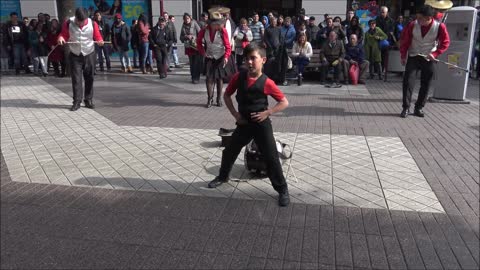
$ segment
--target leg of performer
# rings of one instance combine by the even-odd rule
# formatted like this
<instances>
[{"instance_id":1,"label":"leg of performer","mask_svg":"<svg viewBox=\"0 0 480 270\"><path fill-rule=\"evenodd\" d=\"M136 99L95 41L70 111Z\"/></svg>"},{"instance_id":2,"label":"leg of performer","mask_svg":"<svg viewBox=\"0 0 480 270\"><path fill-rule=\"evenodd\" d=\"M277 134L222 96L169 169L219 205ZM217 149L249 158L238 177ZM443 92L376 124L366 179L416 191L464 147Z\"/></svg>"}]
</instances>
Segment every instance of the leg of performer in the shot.
<instances>
[{"instance_id":1,"label":"leg of performer","mask_svg":"<svg viewBox=\"0 0 480 270\"><path fill-rule=\"evenodd\" d=\"M94 108L93 101L93 93L94 74L96 63L96 59L95 54L94 52L90 54L85 56L84 57L84 64L83 75L85 82L85 106L92 109Z\"/></svg>"},{"instance_id":2,"label":"leg of performer","mask_svg":"<svg viewBox=\"0 0 480 270\"><path fill-rule=\"evenodd\" d=\"M402 105L403 109L401 115L404 118L408 116L412 96L415 85L416 73L417 67L418 57L408 57L405 69L403 80L403 103Z\"/></svg>"},{"instance_id":3,"label":"leg of performer","mask_svg":"<svg viewBox=\"0 0 480 270\"><path fill-rule=\"evenodd\" d=\"M216 82L217 92L217 96L216 103L217 101L217 106L220 107L224 104L222 104L223 92L223 79L217 79Z\"/></svg>"},{"instance_id":4,"label":"leg of performer","mask_svg":"<svg viewBox=\"0 0 480 270\"><path fill-rule=\"evenodd\" d=\"M208 98L206 106L208 108L212 106L213 100L214 88L213 90L214 84L214 79L212 78L207 78L206 81L207 92Z\"/></svg>"},{"instance_id":5,"label":"leg of performer","mask_svg":"<svg viewBox=\"0 0 480 270\"><path fill-rule=\"evenodd\" d=\"M421 84L417 100L415 104L415 107L414 114L421 117L424 117L424 114L422 110L426 103L427 102L430 85L430 83L433 77L434 71L434 65L433 61L427 61L424 59L419 59L420 63L421 77L420 82L421 80Z\"/></svg>"}]
</instances>

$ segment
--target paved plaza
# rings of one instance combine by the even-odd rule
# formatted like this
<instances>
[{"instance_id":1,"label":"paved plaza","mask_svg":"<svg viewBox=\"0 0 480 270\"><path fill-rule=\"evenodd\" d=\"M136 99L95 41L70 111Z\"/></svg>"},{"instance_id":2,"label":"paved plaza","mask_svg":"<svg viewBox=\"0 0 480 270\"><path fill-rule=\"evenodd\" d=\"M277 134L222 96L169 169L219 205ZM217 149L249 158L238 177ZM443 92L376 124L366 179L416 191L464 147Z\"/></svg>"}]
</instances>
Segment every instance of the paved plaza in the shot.
<instances>
[{"instance_id":1,"label":"paved plaza","mask_svg":"<svg viewBox=\"0 0 480 270\"><path fill-rule=\"evenodd\" d=\"M95 84L96 110L84 108L70 113L71 83L67 78L20 76L3 76L1 82L1 268L63 268L294 269L344 268L367 269L479 269L479 82L471 81L466 95L471 104L429 103L425 109L426 118L398 118L401 107L401 77L389 76L389 82L370 81L363 85L329 89L307 80L304 85L281 87L290 101L290 107L272 118L276 138L290 145L293 157L282 163L293 203L284 209L277 206L277 195L267 179L254 177L245 170L242 151L233 169L230 182L216 189L207 189L206 184L218 174L222 150L218 129L235 127L226 107L205 109L206 96L204 84L192 85L186 69L178 69L164 81L153 75L129 74L97 74Z\"/></svg>"}]
</instances>

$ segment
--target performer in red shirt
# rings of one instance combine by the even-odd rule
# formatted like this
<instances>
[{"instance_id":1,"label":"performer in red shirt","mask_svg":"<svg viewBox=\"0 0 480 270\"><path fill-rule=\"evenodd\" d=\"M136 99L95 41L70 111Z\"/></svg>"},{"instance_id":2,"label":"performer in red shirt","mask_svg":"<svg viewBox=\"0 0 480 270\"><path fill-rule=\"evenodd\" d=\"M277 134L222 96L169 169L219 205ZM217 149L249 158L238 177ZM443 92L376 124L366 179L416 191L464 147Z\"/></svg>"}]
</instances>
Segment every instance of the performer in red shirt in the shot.
<instances>
[{"instance_id":1,"label":"performer in red shirt","mask_svg":"<svg viewBox=\"0 0 480 270\"><path fill-rule=\"evenodd\" d=\"M281 166L271 123L269 116L277 112L284 110L288 105L288 101L284 95L278 88L274 82L261 72L266 60L266 52L264 48L254 44L250 44L244 50L244 55L249 69L235 74L232 78L228 86L224 95L225 104L236 121L237 127L233 133L231 141L223 151L219 176L218 176L208 184L208 188L216 188L224 183L228 182L228 177L234 163L242 148L246 145L253 139L263 155L266 163L267 173L273 187L279 194L279 206L287 206L289 203L289 197L287 184ZM278 103L272 108L268 108L268 96L273 97ZM237 91L236 98L238 105L238 112L234 107L231 96Z\"/></svg>"},{"instance_id":2,"label":"performer in red shirt","mask_svg":"<svg viewBox=\"0 0 480 270\"><path fill-rule=\"evenodd\" d=\"M425 106L428 97L428 93L434 70L434 65L437 57L448 49L450 42L449 34L444 24L434 19L435 13L434 9L428 5L424 5L416 14L417 19L409 24L402 32L400 44L401 65L406 65L403 80L403 109L400 115L404 119L410 114L409 110L413 91L415 86L416 70L421 70L421 85L416 103L415 104L414 115L420 117L424 117L423 107Z\"/></svg>"},{"instance_id":3,"label":"performer in red shirt","mask_svg":"<svg viewBox=\"0 0 480 270\"><path fill-rule=\"evenodd\" d=\"M199 53L205 57L206 67L206 83L208 98L206 107L208 108L212 106L214 93L214 82L217 86L217 106L222 106L221 98L223 89L223 79L231 75L228 68L225 68L231 53L231 47L227 30L222 25L225 21L220 11L216 9L210 9L210 18L208 22L208 26L200 31L196 40Z\"/></svg>"},{"instance_id":4,"label":"performer in red shirt","mask_svg":"<svg viewBox=\"0 0 480 270\"><path fill-rule=\"evenodd\" d=\"M96 62L95 47L95 42L102 47L104 43L97 23L88 18L88 13L86 9L82 8L75 9L75 16L68 19L63 25L62 30L58 38L58 44L63 45L68 42L70 53L68 56L71 70L72 85L73 91L73 104L70 110L74 111L78 110L83 99L87 108L94 109L93 96L93 88L94 74ZM85 95L83 95L82 78L82 72L85 83Z\"/></svg>"}]
</instances>

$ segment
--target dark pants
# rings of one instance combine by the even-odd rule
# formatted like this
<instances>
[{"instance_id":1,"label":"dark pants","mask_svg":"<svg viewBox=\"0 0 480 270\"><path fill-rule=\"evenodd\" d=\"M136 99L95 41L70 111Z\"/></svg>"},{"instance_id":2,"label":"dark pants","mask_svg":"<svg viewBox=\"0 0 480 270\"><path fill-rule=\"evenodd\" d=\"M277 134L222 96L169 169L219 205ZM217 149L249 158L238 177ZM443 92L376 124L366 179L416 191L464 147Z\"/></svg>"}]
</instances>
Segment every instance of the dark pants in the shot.
<instances>
[{"instance_id":1,"label":"dark pants","mask_svg":"<svg viewBox=\"0 0 480 270\"><path fill-rule=\"evenodd\" d=\"M111 64L110 59L111 48L109 45L99 46L96 43L95 45L95 51L96 51L99 63L99 66L102 70L104 67L104 60L105 58L107 70L111 68Z\"/></svg>"},{"instance_id":2,"label":"dark pants","mask_svg":"<svg viewBox=\"0 0 480 270\"><path fill-rule=\"evenodd\" d=\"M156 46L155 48L154 46L155 57L157 65L157 68L159 75L166 75L166 66L168 62L168 52L167 47L162 47Z\"/></svg>"},{"instance_id":3,"label":"dark pants","mask_svg":"<svg viewBox=\"0 0 480 270\"><path fill-rule=\"evenodd\" d=\"M237 68L239 71L242 67L244 60L244 55L242 55L236 54L236 62Z\"/></svg>"},{"instance_id":4,"label":"dark pants","mask_svg":"<svg viewBox=\"0 0 480 270\"><path fill-rule=\"evenodd\" d=\"M81 103L82 99L87 100L92 100L93 96L93 91L94 73L96 62L96 55L94 51L91 54L83 56L83 55L78 56L72 53L69 54L69 60L70 64L72 81L73 93L73 103ZM85 95L83 95L83 89L82 84L84 79L85 81Z\"/></svg>"},{"instance_id":5,"label":"dark pants","mask_svg":"<svg viewBox=\"0 0 480 270\"><path fill-rule=\"evenodd\" d=\"M196 54L188 56L189 60L190 69L191 79L193 80L197 80L197 82L200 78L200 76L202 69L202 56L198 54Z\"/></svg>"},{"instance_id":6,"label":"dark pants","mask_svg":"<svg viewBox=\"0 0 480 270\"><path fill-rule=\"evenodd\" d=\"M415 109L421 109L425 106L428 96L429 88L434 72L434 65L433 61L428 61L424 58L420 56L413 57L408 57L405 69L403 80L403 108L409 108L411 103L412 96L415 85L416 73L417 69L421 71L421 84L417 100L415 104Z\"/></svg>"},{"instance_id":7,"label":"dark pants","mask_svg":"<svg viewBox=\"0 0 480 270\"><path fill-rule=\"evenodd\" d=\"M273 135L273 131L270 119L267 119L260 123L250 123L243 125L238 125L233 134L231 142L223 151L219 177L222 181L227 179L234 163L242 149L246 145L253 139L254 139L261 153L263 154L267 169L267 174L274 188L278 192L282 192L287 190L287 185L280 162L275 140Z\"/></svg>"},{"instance_id":8,"label":"dark pants","mask_svg":"<svg viewBox=\"0 0 480 270\"><path fill-rule=\"evenodd\" d=\"M326 79L330 68L333 68L334 72L334 82L338 83L339 81L340 73L343 72L343 65L344 65L343 61L338 63L337 65L333 66L332 63L336 60L329 62L324 62L322 63L320 68L321 70L321 81L327 80Z\"/></svg>"},{"instance_id":9,"label":"dark pants","mask_svg":"<svg viewBox=\"0 0 480 270\"><path fill-rule=\"evenodd\" d=\"M299 56L295 58L295 64L297 68L297 73L300 74L298 75L303 74L304 68L304 67L310 63L310 61L307 57L303 56Z\"/></svg>"}]
</instances>

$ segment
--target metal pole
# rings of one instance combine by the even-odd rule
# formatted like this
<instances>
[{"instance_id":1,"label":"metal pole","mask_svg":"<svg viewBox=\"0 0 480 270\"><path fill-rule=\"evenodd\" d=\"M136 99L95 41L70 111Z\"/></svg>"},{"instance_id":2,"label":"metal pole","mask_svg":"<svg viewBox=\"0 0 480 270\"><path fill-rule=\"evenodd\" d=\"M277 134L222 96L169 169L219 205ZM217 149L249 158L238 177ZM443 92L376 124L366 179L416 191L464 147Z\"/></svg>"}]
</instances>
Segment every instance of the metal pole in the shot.
<instances>
[{"instance_id":1,"label":"metal pole","mask_svg":"<svg viewBox=\"0 0 480 270\"><path fill-rule=\"evenodd\" d=\"M162 17L164 12L164 0L160 0L160 17Z\"/></svg>"}]
</instances>

